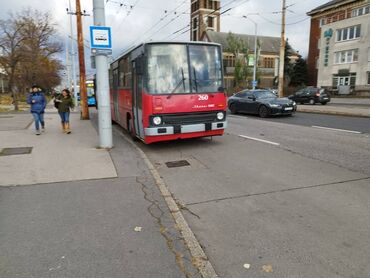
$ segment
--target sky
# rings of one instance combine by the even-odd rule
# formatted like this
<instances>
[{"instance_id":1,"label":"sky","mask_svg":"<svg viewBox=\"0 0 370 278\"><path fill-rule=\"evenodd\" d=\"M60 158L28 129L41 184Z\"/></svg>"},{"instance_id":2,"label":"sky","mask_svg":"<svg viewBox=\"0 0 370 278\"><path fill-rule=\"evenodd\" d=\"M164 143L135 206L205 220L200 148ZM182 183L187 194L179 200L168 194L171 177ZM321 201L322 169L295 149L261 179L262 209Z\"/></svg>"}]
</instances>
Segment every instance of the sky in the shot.
<instances>
[{"instance_id":1,"label":"sky","mask_svg":"<svg viewBox=\"0 0 370 278\"><path fill-rule=\"evenodd\" d=\"M187 26L190 20L190 0L105 0L106 26L112 27L113 47L113 58L123 52L129 47L144 41L155 40L188 40L190 36ZM221 12L230 9L221 16L221 31L237 33L254 34L254 24L252 20L256 22L259 35L280 37L281 28L281 0L221 0ZM327 0L287 0L286 29L286 36L294 49L298 51L303 57L307 57L310 21L306 13L314 8L329 1ZM57 32L54 39L65 43L69 34L69 17L66 12L69 5L69 0L15 0L7 1L3 0L0 12L0 19L6 19L9 12L17 13L24 8L31 7L43 12L50 12L56 24ZM81 8L91 15L83 17L84 31L84 38L87 46L90 40L88 29L93 23L93 15L92 0L81 0ZM90 50L85 47L86 65L90 73ZM73 16L73 22L74 36L76 36L75 17ZM71 0L72 10L75 11L75 0ZM251 20L242 17L247 15Z\"/></svg>"}]
</instances>

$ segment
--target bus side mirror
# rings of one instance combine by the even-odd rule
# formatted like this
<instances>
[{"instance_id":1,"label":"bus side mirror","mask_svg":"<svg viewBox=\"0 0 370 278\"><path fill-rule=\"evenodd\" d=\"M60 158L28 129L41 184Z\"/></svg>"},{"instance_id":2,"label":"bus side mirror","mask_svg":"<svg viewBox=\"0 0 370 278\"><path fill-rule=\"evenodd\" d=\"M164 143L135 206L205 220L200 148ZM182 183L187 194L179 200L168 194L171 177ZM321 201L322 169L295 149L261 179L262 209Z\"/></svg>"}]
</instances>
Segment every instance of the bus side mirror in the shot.
<instances>
[{"instance_id":1,"label":"bus side mirror","mask_svg":"<svg viewBox=\"0 0 370 278\"><path fill-rule=\"evenodd\" d=\"M219 93L220 92L224 92L225 90L225 88L221 86L221 87L218 88Z\"/></svg>"}]
</instances>

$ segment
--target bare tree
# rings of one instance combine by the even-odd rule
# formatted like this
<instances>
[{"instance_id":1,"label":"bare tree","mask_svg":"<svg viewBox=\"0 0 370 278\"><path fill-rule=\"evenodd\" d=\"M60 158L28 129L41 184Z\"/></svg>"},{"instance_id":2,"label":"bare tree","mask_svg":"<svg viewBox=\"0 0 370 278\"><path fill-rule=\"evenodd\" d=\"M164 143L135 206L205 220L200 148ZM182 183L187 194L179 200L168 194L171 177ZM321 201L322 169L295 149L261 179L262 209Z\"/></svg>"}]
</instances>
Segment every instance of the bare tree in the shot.
<instances>
[{"instance_id":1,"label":"bare tree","mask_svg":"<svg viewBox=\"0 0 370 278\"><path fill-rule=\"evenodd\" d=\"M62 51L62 44L53 40L56 32L56 26L53 22L50 13L47 12L43 13L39 11L28 8L15 15L10 14L9 19L0 21L0 66L4 69L9 80L8 90L12 95L14 100L15 110L18 110L17 91L25 92L26 88L35 83L46 89L50 89L60 83L61 79L58 74L63 68L61 62L54 58L56 54Z\"/></svg>"},{"instance_id":2,"label":"bare tree","mask_svg":"<svg viewBox=\"0 0 370 278\"><path fill-rule=\"evenodd\" d=\"M18 110L18 103L14 84L16 79L16 71L18 66L22 60L22 52L21 50L24 39L21 33L22 28L24 27L22 23L11 16L11 18L7 20L0 20L0 47L1 51L0 56L0 65L3 69L8 77L8 90L12 95L14 103L15 110Z\"/></svg>"}]
</instances>

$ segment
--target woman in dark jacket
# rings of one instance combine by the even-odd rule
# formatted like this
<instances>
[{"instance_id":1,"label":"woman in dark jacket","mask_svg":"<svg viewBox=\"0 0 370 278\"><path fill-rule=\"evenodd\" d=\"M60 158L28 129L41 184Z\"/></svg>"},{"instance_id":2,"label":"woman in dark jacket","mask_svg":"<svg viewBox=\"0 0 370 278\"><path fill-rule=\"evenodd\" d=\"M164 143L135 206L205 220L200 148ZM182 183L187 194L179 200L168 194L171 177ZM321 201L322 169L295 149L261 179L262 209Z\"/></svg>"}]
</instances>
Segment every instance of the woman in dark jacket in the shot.
<instances>
[{"instance_id":1,"label":"woman in dark jacket","mask_svg":"<svg viewBox=\"0 0 370 278\"><path fill-rule=\"evenodd\" d=\"M61 118L61 121L63 132L69 134L71 133L70 126L69 116L70 114L70 109L74 109L74 103L69 90L65 88L62 92L61 96L57 97L54 101L55 102L58 109L59 114Z\"/></svg>"},{"instance_id":2,"label":"woman in dark jacket","mask_svg":"<svg viewBox=\"0 0 370 278\"><path fill-rule=\"evenodd\" d=\"M42 91L37 87L39 86L34 85L31 92L27 97L27 103L31 105L31 107L30 111L32 114L34 118L35 123L36 135L40 135L40 123L43 133L45 129L44 115L44 111L46 106L46 100L45 96Z\"/></svg>"}]
</instances>

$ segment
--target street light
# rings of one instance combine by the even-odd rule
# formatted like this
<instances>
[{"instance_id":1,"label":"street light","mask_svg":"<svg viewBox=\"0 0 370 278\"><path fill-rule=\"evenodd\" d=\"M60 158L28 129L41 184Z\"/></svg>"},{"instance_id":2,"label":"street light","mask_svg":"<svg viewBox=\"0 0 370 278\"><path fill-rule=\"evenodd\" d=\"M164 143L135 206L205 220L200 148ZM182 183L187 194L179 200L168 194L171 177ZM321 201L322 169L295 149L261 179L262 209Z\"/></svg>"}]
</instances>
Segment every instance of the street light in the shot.
<instances>
[{"instance_id":1,"label":"street light","mask_svg":"<svg viewBox=\"0 0 370 278\"><path fill-rule=\"evenodd\" d=\"M254 50L254 60L253 77L253 81L252 86L253 84L253 90L255 90L256 86L256 82L257 58L257 24L254 20L249 17L245 15L242 17L248 19L253 23L254 23L255 29L255 33Z\"/></svg>"}]
</instances>

